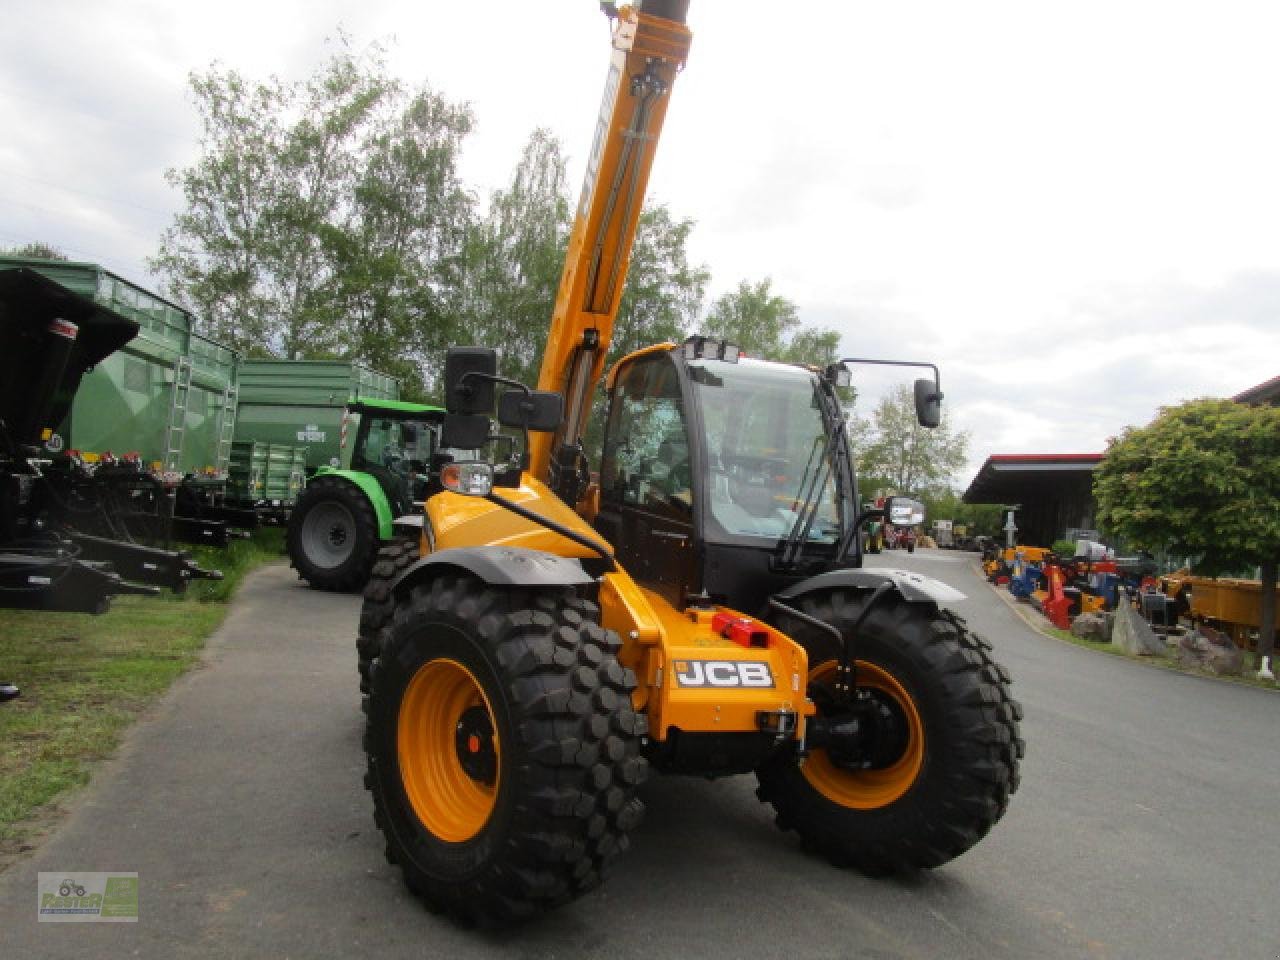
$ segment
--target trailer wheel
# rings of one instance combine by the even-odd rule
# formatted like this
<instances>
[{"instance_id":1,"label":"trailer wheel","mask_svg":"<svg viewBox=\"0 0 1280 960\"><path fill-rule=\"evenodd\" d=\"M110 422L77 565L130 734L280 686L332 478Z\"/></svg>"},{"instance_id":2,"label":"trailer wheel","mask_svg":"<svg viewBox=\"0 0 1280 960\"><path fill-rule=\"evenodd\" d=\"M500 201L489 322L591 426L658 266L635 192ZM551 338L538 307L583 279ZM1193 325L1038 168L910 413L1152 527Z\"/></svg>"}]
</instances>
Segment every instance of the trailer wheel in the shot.
<instances>
[{"instance_id":1,"label":"trailer wheel","mask_svg":"<svg viewBox=\"0 0 1280 960\"><path fill-rule=\"evenodd\" d=\"M1019 735L1020 705L1009 696L1009 674L991 659L989 643L968 631L961 619L946 611L886 597L864 622L856 641L856 683L898 715L903 733L896 755L874 769L853 771L834 763L825 750L815 749L801 765L792 751L779 751L758 770L760 799L774 805L779 828L796 830L806 847L837 863L874 875L940 866L963 853L984 836L1003 814L1018 783L1018 765L1025 748ZM838 652L834 639L808 626L780 617L780 625L805 646L810 658L809 696L822 707L835 672ZM848 625L860 612L869 592L835 590L802 597L798 605L804 612L835 625Z\"/></svg>"},{"instance_id":2,"label":"trailer wheel","mask_svg":"<svg viewBox=\"0 0 1280 960\"><path fill-rule=\"evenodd\" d=\"M631 704L635 675L618 664L619 637L596 624L597 607L570 592L491 587L467 575L420 584L396 605L382 651L371 665L365 743L368 765L365 783L373 795L375 820L385 837L387 859L402 868L406 885L430 907L461 923L499 927L568 901L597 885L641 818L644 807L633 793L648 771L639 750L648 722Z\"/></svg>"},{"instance_id":3,"label":"trailer wheel","mask_svg":"<svg viewBox=\"0 0 1280 960\"><path fill-rule=\"evenodd\" d=\"M380 654L385 638L385 633L391 622L395 606L390 587L398 577L420 557L420 543L417 537L397 536L392 542L380 548L364 591L359 624L359 633L356 644L361 694L369 693L369 672L371 663Z\"/></svg>"},{"instance_id":4,"label":"trailer wheel","mask_svg":"<svg viewBox=\"0 0 1280 960\"><path fill-rule=\"evenodd\" d=\"M352 483L339 477L320 476L310 482L299 497L291 515L287 532L287 546L291 564L312 587L333 591L349 591L365 585L377 553L379 544L377 519L372 506L363 492Z\"/></svg>"}]
</instances>

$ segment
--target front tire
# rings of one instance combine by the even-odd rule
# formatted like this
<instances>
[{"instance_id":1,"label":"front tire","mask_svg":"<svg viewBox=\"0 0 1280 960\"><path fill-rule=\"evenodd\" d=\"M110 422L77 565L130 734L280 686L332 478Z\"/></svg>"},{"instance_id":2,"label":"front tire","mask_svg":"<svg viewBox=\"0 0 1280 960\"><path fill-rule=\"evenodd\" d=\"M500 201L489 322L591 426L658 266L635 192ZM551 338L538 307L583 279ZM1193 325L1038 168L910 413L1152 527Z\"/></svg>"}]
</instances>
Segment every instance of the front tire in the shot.
<instances>
[{"instance_id":1,"label":"front tire","mask_svg":"<svg viewBox=\"0 0 1280 960\"><path fill-rule=\"evenodd\" d=\"M856 641L857 684L888 704L902 717L905 734L900 754L878 769L853 771L835 764L821 748L813 751L802 766L790 750L777 753L758 770L760 799L774 805L779 827L796 831L806 846L838 864L849 864L872 876L939 866L967 851L1001 818L1018 783L1018 763L1025 750L1018 731L1022 708L1009 696L1007 672L990 658L990 644L968 631L961 619L946 611L886 596L862 625ZM808 650L810 666L810 697L820 705L829 699L819 687L830 687L839 653L833 637L780 615L778 623ZM860 613L871 591L835 590L804 596L796 604L804 613L846 628Z\"/></svg>"},{"instance_id":2,"label":"front tire","mask_svg":"<svg viewBox=\"0 0 1280 960\"><path fill-rule=\"evenodd\" d=\"M367 496L351 482L340 477L319 476L308 483L291 513L287 533L287 547L291 564L313 588L331 591L349 591L362 587L368 578L379 548L379 530L376 516Z\"/></svg>"},{"instance_id":3,"label":"front tire","mask_svg":"<svg viewBox=\"0 0 1280 960\"><path fill-rule=\"evenodd\" d=\"M570 900L596 886L642 816L643 806L633 793L648 771L639 749L648 723L631 705L636 676L618 664L619 638L596 623L597 609L571 592L492 587L463 575L418 585L397 605L380 654L371 666L365 744L376 821L386 838L388 860L401 866L407 886L429 906L459 922L501 926Z\"/></svg>"},{"instance_id":4,"label":"front tire","mask_svg":"<svg viewBox=\"0 0 1280 960\"><path fill-rule=\"evenodd\" d=\"M380 654L394 614L395 600L390 589L400 575L420 558L420 544L417 538L400 536L379 550L364 590L356 645L361 694L369 693L369 676L371 664Z\"/></svg>"}]
</instances>

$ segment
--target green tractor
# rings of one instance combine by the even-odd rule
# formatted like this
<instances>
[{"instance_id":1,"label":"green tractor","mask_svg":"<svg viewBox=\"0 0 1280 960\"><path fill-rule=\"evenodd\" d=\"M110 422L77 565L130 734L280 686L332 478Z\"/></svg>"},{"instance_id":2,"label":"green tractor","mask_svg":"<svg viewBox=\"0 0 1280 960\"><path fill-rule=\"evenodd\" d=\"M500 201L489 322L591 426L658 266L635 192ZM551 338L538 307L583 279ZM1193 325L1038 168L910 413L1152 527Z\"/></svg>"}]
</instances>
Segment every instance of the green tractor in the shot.
<instances>
[{"instance_id":1,"label":"green tractor","mask_svg":"<svg viewBox=\"0 0 1280 960\"><path fill-rule=\"evenodd\" d=\"M355 590L364 587L381 546L396 539L396 520L407 516L438 488L439 459L446 456L439 448L439 434L445 411L441 408L401 401L367 399L348 403L344 413L340 454L332 466L319 468L297 501L288 523L287 544L291 564L313 588L335 591Z\"/></svg>"}]
</instances>

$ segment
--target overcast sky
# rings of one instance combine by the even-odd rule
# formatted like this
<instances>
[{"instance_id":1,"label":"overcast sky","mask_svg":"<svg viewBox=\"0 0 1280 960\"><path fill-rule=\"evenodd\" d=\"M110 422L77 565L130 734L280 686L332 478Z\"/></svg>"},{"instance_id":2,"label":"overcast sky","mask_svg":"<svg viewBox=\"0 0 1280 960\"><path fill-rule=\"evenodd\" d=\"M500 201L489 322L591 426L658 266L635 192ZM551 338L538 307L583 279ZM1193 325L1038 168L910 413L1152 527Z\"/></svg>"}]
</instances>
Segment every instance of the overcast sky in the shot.
<instances>
[{"instance_id":1,"label":"overcast sky","mask_svg":"<svg viewBox=\"0 0 1280 960\"><path fill-rule=\"evenodd\" d=\"M710 297L769 275L807 323L838 328L844 354L938 362L950 416L973 434L964 487L989 453L1096 452L1127 424L1146 424L1159 406L1198 396L1228 396L1280 373L1280 5L1268 1L860 2L691 0L692 54L675 89L649 195L697 222L690 249L713 273ZM549 127L564 143L576 192L598 107L609 50L607 23L593 0L126 2L122 0L5 0L0 67L0 247L39 239L149 285L145 262L180 203L162 173L193 161L198 139L186 76L216 60L254 77L304 78L329 54L326 38L343 28L358 46L384 39L396 74L473 106L479 127L466 143L462 175L481 197L505 182L531 129ZM883 375L859 372L868 402L884 388Z\"/></svg>"}]
</instances>

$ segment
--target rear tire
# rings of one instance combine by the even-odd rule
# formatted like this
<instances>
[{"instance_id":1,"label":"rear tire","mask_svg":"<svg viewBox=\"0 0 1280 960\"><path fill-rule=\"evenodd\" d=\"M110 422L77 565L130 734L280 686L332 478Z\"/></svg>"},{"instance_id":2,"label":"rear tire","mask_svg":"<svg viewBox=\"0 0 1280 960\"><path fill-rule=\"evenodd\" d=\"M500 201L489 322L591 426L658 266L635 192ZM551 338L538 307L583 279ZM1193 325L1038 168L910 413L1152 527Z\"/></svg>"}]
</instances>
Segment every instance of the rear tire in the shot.
<instances>
[{"instance_id":1,"label":"rear tire","mask_svg":"<svg viewBox=\"0 0 1280 960\"><path fill-rule=\"evenodd\" d=\"M759 769L759 798L774 805L779 828L796 830L807 848L873 876L942 865L969 849L1001 818L1018 783L1018 763L1024 752L1018 724L1023 710L1009 695L1009 674L991 659L989 643L968 631L960 617L928 606L884 597L862 626L855 644L859 686L873 687L908 718L908 741L896 763L876 771L851 771L834 765L823 750L814 750L802 766L789 750L776 754ZM822 704L823 696L813 696L815 685L830 682L839 653L836 642L824 633L779 615L779 624L809 652L811 698ZM846 627L860 612L870 591L834 590L799 598L798 608L826 622Z\"/></svg>"},{"instance_id":2,"label":"rear tire","mask_svg":"<svg viewBox=\"0 0 1280 960\"><path fill-rule=\"evenodd\" d=\"M291 513L287 533L287 547L291 564L313 588L332 591L350 591L362 587L368 578L379 548L379 529L374 509L367 496L351 482L340 477L319 476L308 483Z\"/></svg>"},{"instance_id":3,"label":"rear tire","mask_svg":"<svg viewBox=\"0 0 1280 960\"><path fill-rule=\"evenodd\" d=\"M420 543L418 538L398 535L392 542L380 547L364 591L359 624L359 632L356 644L361 693L367 695L370 665L380 653L385 639L385 631L390 626L395 606L390 587L405 570L420 558Z\"/></svg>"},{"instance_id":4,"label":"rear tire","mask_svg":"<svg viewBox=\"0 0 1280 960\"><path fill-rule=\"evenodd\" d=\"M461 923L501 926L571 900L597 885L641 818L644 806L633 794L649 768L639 752L648 721L631 706L636 676L618 663L619 637L596 624L597 607L567 591L491 587L467 575L417 585L396 605L380 656L371 664L365 742L368 767L365 783L373 795L375 820L386 838L388 861L400 865L407 886L430 907ZM479 780L469 750L485 760Z\"/></svg>"}]
</instances>

